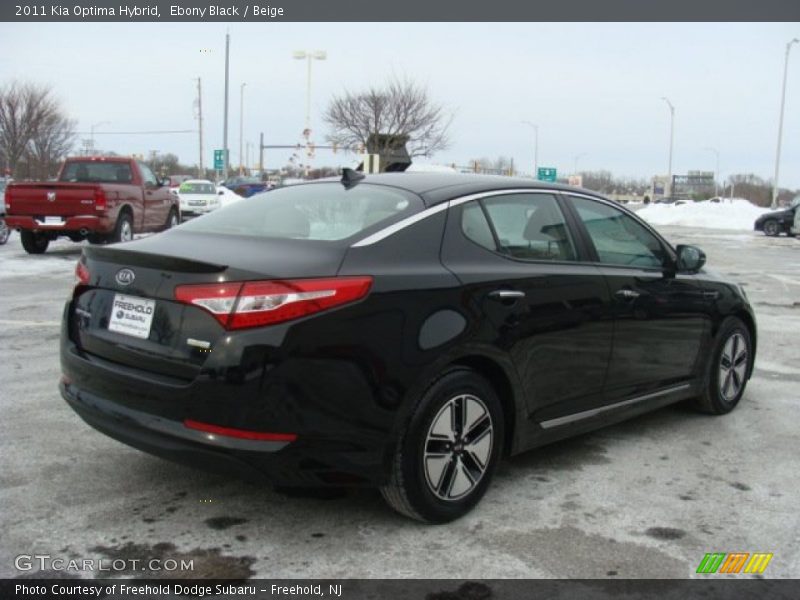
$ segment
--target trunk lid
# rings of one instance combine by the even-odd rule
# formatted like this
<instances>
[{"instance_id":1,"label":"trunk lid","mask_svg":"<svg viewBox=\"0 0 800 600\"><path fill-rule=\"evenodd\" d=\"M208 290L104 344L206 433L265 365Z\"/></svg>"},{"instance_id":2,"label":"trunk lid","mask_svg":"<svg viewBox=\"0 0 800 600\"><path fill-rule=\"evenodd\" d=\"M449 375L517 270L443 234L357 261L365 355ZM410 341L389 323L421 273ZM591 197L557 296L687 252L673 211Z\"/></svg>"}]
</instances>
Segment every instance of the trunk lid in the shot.
<instances>
[{"instance_id":1,"label":"trunk lid","mask_svg":"<svg viewBox=\"0 0 800 600\"><path fill-rule=\"evenodd\" d=\"M84 258L89 284L77 288L70 315L70 337L82 351L119 364L188 382L199 374L215 346L228 332L214 316L201 307L176 301L175 286L335 276L346 250L345 247L302 240L283 240L183 232L175 230L119 246L84 248ZM237 267L228 266L235 260Z\"/></svg>"}]
</instances>

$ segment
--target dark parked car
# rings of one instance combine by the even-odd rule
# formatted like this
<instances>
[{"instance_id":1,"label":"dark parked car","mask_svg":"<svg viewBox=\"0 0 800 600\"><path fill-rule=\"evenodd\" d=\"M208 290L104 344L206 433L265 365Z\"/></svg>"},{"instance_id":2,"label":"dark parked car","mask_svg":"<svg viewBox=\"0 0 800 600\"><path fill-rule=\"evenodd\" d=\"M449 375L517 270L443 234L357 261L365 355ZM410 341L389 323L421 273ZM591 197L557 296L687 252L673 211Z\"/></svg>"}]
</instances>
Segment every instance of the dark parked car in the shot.
<instances>
[{"instance_id":1,"label":"dark parked car","mask_svg":"<svg viewBox=\"0 0 800 600\"><path fill-rule=\"evenodd\" d=\"M704 271L705 254L693 246L672 246L632 212L588 191L527 180L447 174L386 174L363 177L348 170L341 181L326 180L285 187L227 207L162 234L115 247L86 247L77 268L78 283L65 309L61 343L62 397L93 427L136 448L174 460L288 486L353 485L377 486L395 510L422 521L441 522L459 517L480 501L501 458L687 399L712 415L730 412L740 401L753 366L756 347L755 316L741 287Z\"/></svg>"},{"instance_id":2,"label":"dark parked car","mask_svg":"<svg viewBox=\"0 0 800 600\"><path fill-rule=\"evenodd\" d=\"M222 183L223 186L233 191L238 195L247 198L261 192L267 191L270 187L268 183L263 181L256 177L237 176L227 180Z\"/></svg>"},{"instance_id":3,"label":"dark parked car","mask_svg":"<svg viewBox=\"0 0 800 600\"><path fill-rule=\"evenodd\" d=\"M776 236L782 233L788 235L792 235L790 230L793 225L795 213L797 206L788 209L772 212L762 215L754 222L754 231L763 231L766 236Z\"/></svg>"}]
</instances>

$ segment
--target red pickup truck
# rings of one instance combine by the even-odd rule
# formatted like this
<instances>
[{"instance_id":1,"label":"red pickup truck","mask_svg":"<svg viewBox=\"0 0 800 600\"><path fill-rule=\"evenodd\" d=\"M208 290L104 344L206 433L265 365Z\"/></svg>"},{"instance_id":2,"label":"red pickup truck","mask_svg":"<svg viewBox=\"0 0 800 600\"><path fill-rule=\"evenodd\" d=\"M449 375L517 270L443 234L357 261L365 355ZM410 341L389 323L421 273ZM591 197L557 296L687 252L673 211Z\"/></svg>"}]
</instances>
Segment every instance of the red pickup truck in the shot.
<instances>
[{"instance_id":1,"label":"red pickup truck","mask_svg":"<svg viewBox=\"0 0 800 600\"><path fill-rule=\"evenodd\" d=\"M12 183L7 186L5 193L6 222L8 227L19 230L24 249L31 254L45 253L50 241L63 235L77 242L87 238L90 243L110 243L131 240L134 233L153 232L167 229L179 223L180 204L177 196L170 193L167 180L159 180L146 165L134 159L118 157L78 157L67 159L62 166L57 181Z\"/></svg>"}]
</instances>

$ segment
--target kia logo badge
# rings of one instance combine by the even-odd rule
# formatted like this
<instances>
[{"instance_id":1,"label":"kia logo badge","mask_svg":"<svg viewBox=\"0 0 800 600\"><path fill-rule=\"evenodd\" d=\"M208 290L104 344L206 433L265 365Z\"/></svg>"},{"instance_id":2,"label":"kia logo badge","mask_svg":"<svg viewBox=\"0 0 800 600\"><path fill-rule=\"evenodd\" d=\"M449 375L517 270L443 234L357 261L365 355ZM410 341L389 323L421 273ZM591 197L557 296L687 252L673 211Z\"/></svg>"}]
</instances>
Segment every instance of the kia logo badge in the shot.
<instances>
[{"instance_id":1,"label":"kia logo badge","mask_svg":"<svg viewBox=\"0 0 800 600\"><path fill-rule=\"evenodd\" d=\"M56 199L56 192L54 191L48 191L47 194L47 200L51 202L54 202Z\"/></svg>"},{"instance_id":2,"label":"kia logo badge","mask_svg":"<svg viewBox=\"0 0 800 600\"><path fill-rule=\"evenodd\" d=\"M132 283L135 279L135 273L131 269L125 268L117 272L115 278L119 285L126 286Z\"/></svg>"}]
</instances>

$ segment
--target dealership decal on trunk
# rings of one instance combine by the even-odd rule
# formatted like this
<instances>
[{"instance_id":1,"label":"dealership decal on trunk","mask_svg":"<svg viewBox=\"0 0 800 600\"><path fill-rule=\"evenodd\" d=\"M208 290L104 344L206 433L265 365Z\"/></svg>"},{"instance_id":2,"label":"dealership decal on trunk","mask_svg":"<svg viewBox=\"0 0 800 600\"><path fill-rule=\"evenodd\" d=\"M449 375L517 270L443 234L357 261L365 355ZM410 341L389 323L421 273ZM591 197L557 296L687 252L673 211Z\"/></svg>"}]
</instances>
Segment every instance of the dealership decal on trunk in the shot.
<instances>
[{"instance_id":1,"label":"dealership decal on trunk","mask_svg":"<svg viewBox=\"0 0 800 600\"><path fill-rule=\"evenodd\" d=\"M112 306L108 329L115 332L143 339L147 339L150 333L155 305L155 301L116 293Z\"/></svg>"}]
</instances>

